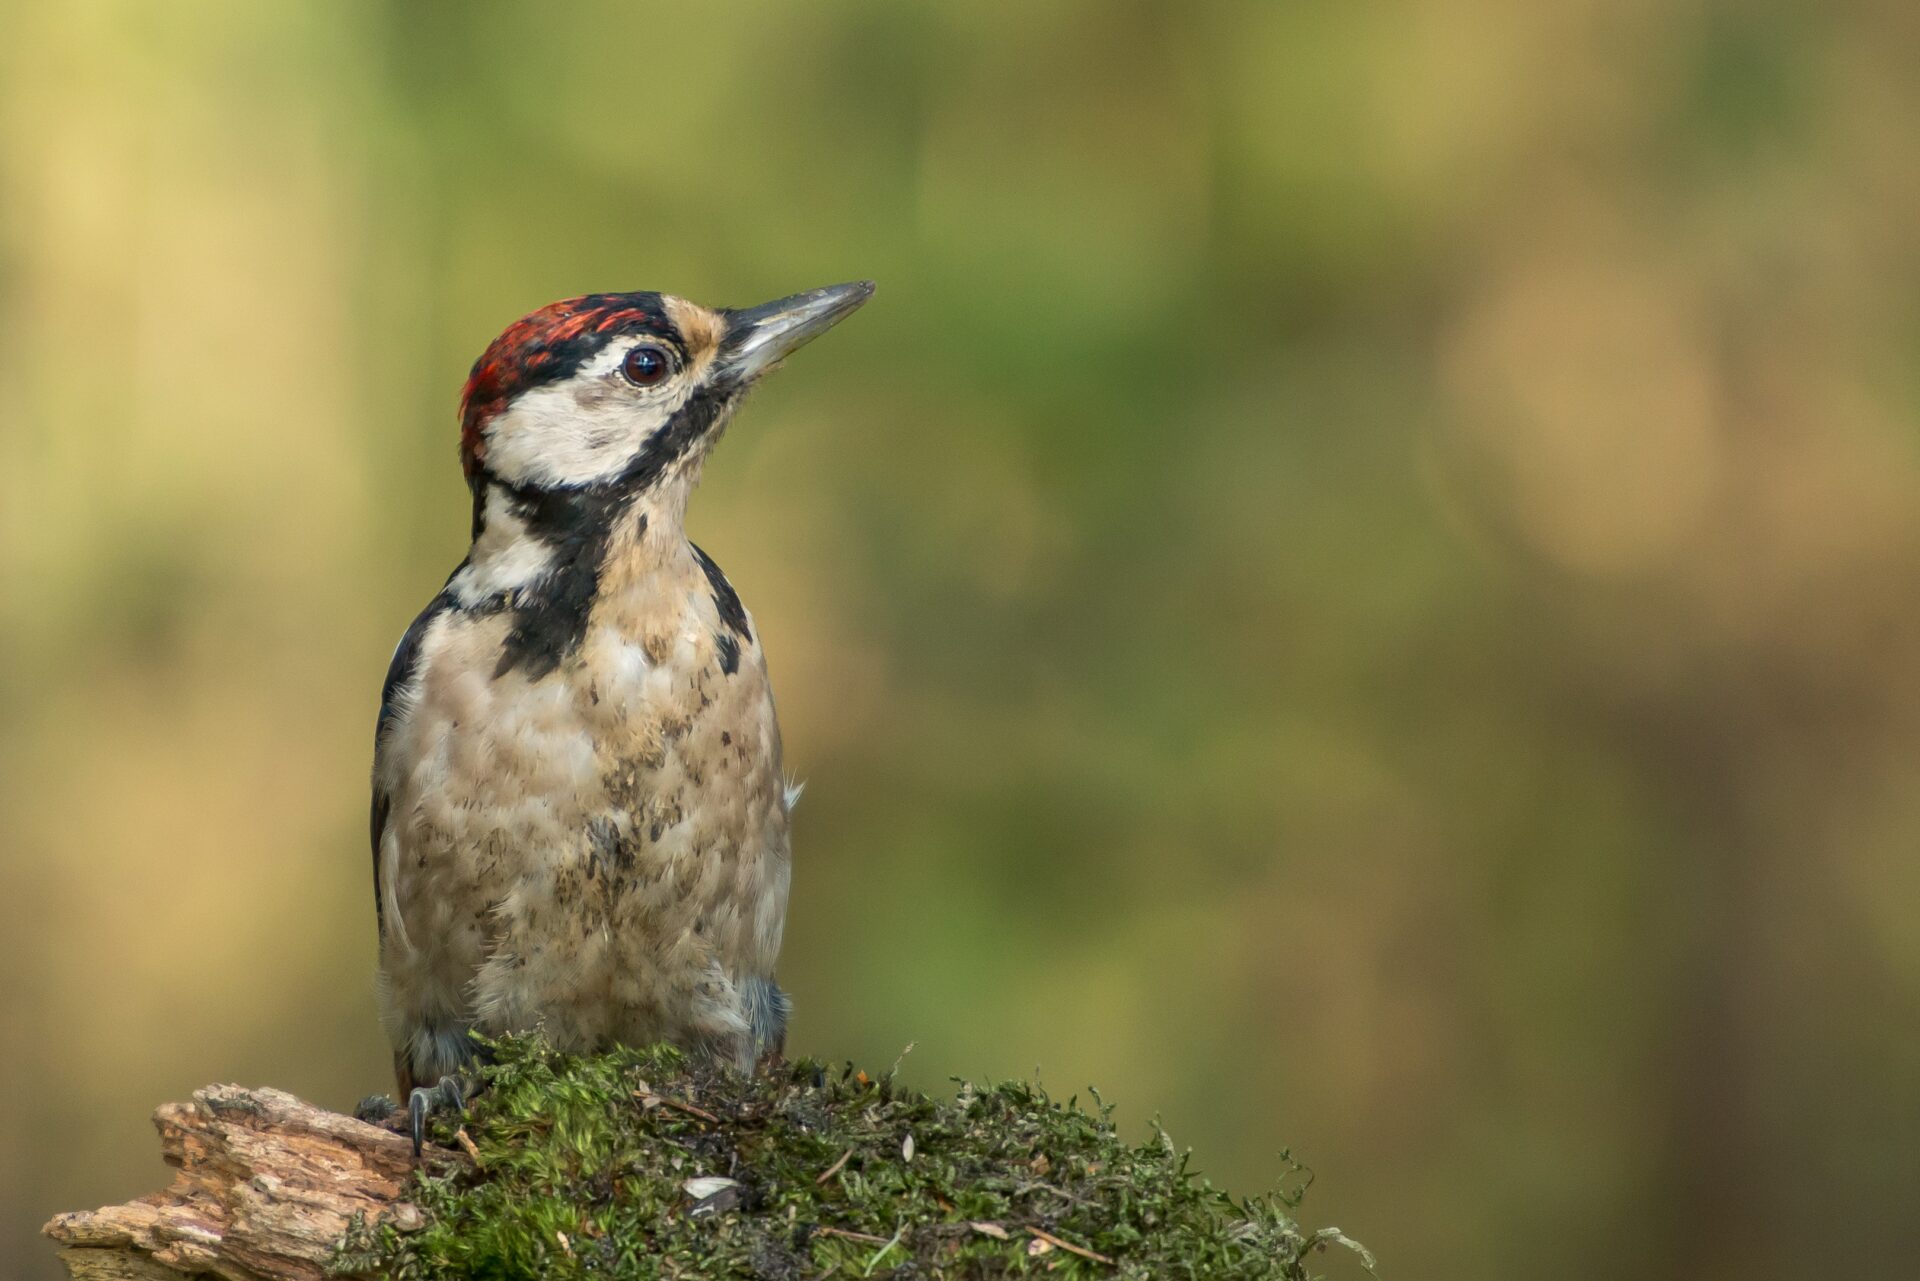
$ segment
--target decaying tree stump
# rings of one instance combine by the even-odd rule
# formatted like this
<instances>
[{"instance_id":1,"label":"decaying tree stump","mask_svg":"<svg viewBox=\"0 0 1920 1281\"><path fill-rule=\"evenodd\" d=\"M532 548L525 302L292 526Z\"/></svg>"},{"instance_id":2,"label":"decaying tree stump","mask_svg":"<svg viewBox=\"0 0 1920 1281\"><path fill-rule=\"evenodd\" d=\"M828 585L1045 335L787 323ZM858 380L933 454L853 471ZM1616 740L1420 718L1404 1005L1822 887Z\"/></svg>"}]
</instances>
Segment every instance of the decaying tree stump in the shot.
<instances>
[{"instance_id":1,"label":"decaying tree stump","mask_svg":"<svg viewBox=\"0 0 1920 1281\"><path fill-rule=\"evenodd\" d=\"M319 1281L355 1215L409 1229L421 1223L420 1211L402 1197L416 1164L407 1138L383 1128L321 1109L279 1090L220 1085L197 1090L191 1103L167 1103L154 1114L164 1160L178 1171L167 1191L99 1210L58 1215L43 1230L62 1246L60 1258L78 1281L179 1281L181 1277L210 1274L236 1281ZM459 1154L430 1147L424 1159L436 1166L461 1161Z\"/></svg>"}]
</instances>

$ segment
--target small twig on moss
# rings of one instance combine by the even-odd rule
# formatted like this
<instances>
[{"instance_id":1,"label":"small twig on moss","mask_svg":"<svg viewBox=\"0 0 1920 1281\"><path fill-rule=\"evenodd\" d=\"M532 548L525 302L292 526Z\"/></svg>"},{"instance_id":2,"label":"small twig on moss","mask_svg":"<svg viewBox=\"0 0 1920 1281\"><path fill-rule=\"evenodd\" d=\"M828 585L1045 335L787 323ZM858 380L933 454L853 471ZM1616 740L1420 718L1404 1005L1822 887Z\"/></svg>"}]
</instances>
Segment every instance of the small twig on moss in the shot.
<instances>
[{"instance_id":1,"label":"small twig on moss","mask_svg":"<svg viewBox=\"0 0 1920 1281\"><path fill-rule=\"evenodd\" d=\"M845 1167L854 1152L853 1148L849 1147L840 1155L838 1159L815 1179L815 1185L823 1185L831 1179Z\"/></svg>"},{"instance_id":2,"label":"small twig on moss","mask_svg":"<svg viewBox=\"0 0 1920 1281\"><path fill-rule=\"evenodd\" d=\"M696 1117L709 1123L718 1124L720 1120L718 1116L693 1104L669 1097L661 1096L660 1102L664 1105Z\"/></svg>"},{"instance_id":3,"label":"small twig on moss","mask_svg":"<svg viewBox=\"0 0 1920 1281\"><path fill-rule=\"evenodd\" d=\"M1082 1197L1049 1183L1037 1181L1020 1185L1014 1189L1013 1195L1023 1197L1032 1192L1043 1191L1058 1197L1070 1205L1076 1206L1089 1204L1087 1198Z\"/></svg>"},{"instance_id":4,"label":"small twig on moss","mask_svg":"<svg viewBox=\"0 0 1920 1281\"><path fill-rule=\"evenodd\" d=\"M898 1236L892 1239L826 1225L817 1225L814 1229L815 1233L868 1244L890 1245L897 1242Z\"/></svg>"},{"instance_id":5,"label":"small twig on moss","mask_svg":"<svg viewBox=\"0 0 1920 1281\"><path fill-rule=\"evenodd\" d=\"M892 1238L884 1242L879 1250L870 1257L861 1274L866 1277L871 1277L874 1270L885 1256L900 1244L905 1228L903 1224L894 1234Z\"/></svg>"},{"instance_id":6,"label":"small twig on moss","mask_svg":"<svg viewBox=\"0 0 1920 1281\"><path fill-rule=\"evenodd\" d=\"M640 1101L644 1109L651 1109L662 1105L693 1116L712 1124L720 1124L720 1118L711 1112L690 1103L671 1097L654 1093L643 1081L640 1087L631 1091L632 1096Z\"/></svg>"},{"instance_id":7,"label":"small twig on moss","mask_svg":"<svg viewBox=\"0 0 1920 1281\"><path fill-rule=\"evenodd\" d=\"M1025 1230L1031 1235L1056 1247L1085 1258L1109 1266L1114 1266L1116 1261L1109 1257L1072 1243L1049 1232L1035 1227L1029 1227Z\"/></svg>"}]
</instances>

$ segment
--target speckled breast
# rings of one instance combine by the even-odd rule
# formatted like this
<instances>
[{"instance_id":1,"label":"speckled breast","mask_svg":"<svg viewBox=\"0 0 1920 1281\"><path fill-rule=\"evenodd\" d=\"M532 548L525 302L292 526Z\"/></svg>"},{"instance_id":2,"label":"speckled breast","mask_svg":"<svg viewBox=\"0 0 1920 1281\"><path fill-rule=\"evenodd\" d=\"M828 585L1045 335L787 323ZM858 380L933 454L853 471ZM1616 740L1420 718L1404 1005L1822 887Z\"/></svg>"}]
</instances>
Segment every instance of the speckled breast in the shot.
<instances>
[{"instance_id":1,"label":"speckled breast","mask_svg":"<svg viewBox=\"0 0 1920 1281\"><path fill-rule=\"evenodd\" d=\"M562 1044L582 1046L668 1039L749 1062L754 1052L753 1003L769 980L780 943L788 879L787 807L780 770L780 742L765 665L750 619L708 561L689 553L608 587L595 602L576 650L554 669L537 676L497 667L509 620L451 614L427 634L413 709L388 746L387 759L407 761L406 775L389 780L394 799L391 923L382 949L390 1018L406 1029L451 1022L497 1031L541 1027Z\"/></svg>"}]
</instances>

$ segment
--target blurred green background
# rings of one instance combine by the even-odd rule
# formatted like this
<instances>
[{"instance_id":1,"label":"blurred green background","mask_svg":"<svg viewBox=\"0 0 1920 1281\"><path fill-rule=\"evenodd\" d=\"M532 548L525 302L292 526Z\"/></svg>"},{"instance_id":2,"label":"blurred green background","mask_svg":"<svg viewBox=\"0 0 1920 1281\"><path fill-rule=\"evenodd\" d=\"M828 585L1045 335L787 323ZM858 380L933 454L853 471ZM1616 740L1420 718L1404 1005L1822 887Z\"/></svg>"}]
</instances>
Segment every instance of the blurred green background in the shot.
<instances>
[{"instance_id":1,"label":"blurred green background","mask_svg":"<svg viewBox=\"0 0 1920 1281\"><path fill-rule=\"evenodd\" d=\"M716 454L690 523L755 609L774 666L792 767L808 780L783 976L799 1002L792 1049L884 1068L910 1040L915 1081L1031 1073L1063 1095L1094 1081L1137 1128L1157 1113L1209 1174L1254 1191L1290 1147L1321 1176L1307 1209L1375 1246L1391 1278L1893 1276L1920 1252L1920 190L1920 11L1908 0L1829 4L1500 0L724 4L12 3L0 80L0 1272L52 1276L41 1220L161 1186L147 1112L213 1079L276 1084L340 1107L389 1080L374 1005L364 787L378 687L392 643L463 552L467 502L455 459L454 401L471 358L522 311L590 289L658 288L734 305L868 275L880 296L761 393Z\"/></svg>"}]
</instances>

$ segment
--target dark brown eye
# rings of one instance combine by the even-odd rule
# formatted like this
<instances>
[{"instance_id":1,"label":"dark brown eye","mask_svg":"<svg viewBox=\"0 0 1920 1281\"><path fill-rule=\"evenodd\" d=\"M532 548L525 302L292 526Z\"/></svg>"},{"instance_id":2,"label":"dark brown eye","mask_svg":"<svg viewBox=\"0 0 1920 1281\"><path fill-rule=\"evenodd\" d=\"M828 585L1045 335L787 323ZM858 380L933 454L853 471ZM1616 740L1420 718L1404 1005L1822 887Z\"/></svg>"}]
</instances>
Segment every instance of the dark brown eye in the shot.
<instances>
[{"instance_id":1,"label":"dark brown eye","mask_svg":"<svg viewBox=\"0 0 1920 1281\"><path fill-rule=\"evenodd\" d=\"M644 387L655 385L665 378L671 369L671 361L667 352L660 347L649 344L642 344L629 350L623 360L622 371L626 379L635 385Z\"/></svg>"}]
</instances>

